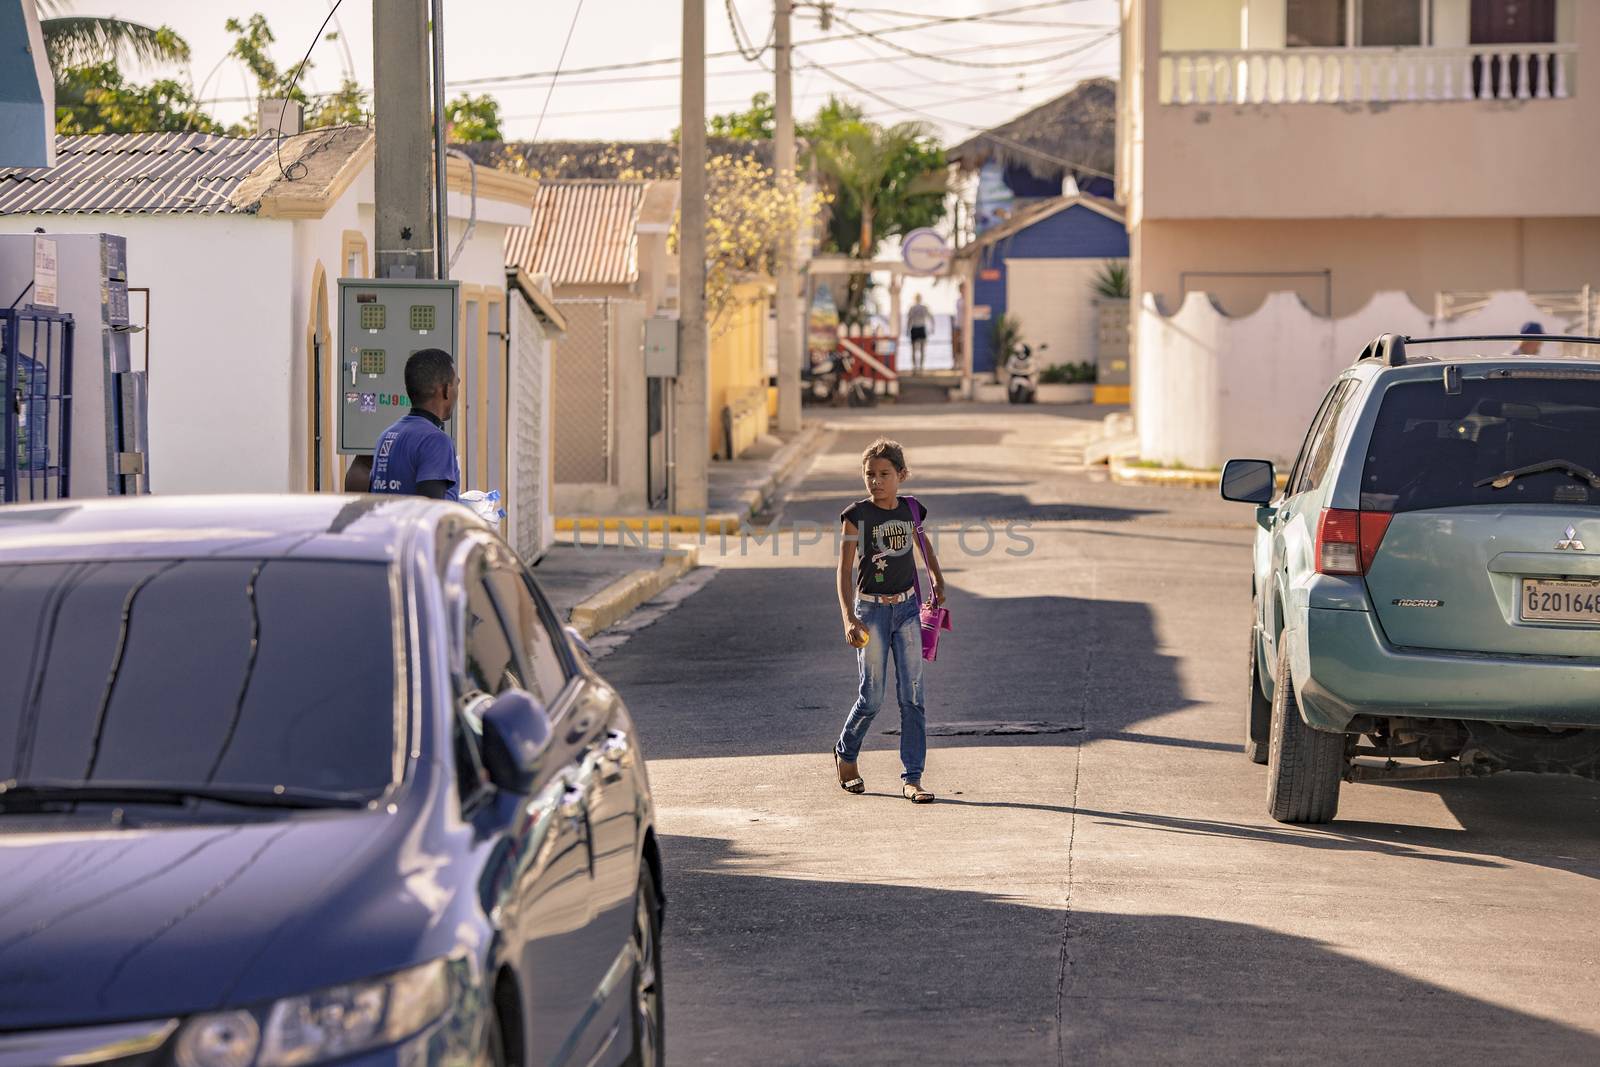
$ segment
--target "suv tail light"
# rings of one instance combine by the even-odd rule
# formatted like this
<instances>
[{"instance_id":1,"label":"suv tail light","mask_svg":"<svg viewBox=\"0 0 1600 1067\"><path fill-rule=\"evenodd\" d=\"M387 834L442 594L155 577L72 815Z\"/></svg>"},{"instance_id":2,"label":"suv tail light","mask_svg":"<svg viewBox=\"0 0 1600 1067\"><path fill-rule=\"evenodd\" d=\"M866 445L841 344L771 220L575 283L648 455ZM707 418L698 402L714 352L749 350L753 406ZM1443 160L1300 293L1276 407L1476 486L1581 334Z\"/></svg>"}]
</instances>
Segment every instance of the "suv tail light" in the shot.
<instances>
[{"instance_id":1,"label":"suv tail light","mask_svg":"<svg viewBox=\"0 0 1600 1067\"><path fill-rule=\"evenodd\" d=\"M1372 564L1392 518L1390 513L1338 509L1323 509L1318 526L1315 549L1318 573L1330 575L1364 575Z\"/></svg>"}]
</instances>

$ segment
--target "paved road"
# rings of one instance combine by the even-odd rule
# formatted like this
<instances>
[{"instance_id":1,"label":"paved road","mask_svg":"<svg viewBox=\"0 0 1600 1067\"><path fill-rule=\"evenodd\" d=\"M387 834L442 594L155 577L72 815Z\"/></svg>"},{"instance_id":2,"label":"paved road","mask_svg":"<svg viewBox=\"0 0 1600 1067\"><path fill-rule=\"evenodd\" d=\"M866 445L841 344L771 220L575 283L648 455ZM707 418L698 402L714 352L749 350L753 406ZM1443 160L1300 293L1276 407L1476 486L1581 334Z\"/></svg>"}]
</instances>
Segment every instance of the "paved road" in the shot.
<instances>
[{"instance_id":1,"label":"paved road","mask_svg":"<svg viewBox=\"0 0 1600 1067\"><path fill-rule=\"evenodd\" d=\"M1265 773L1237 752L1248 612L1248 514L1200 492L1113 486L1058 467L1055 446L1073 427L1057 413L951 406L842 417L832 446L790 495L782 519L827 522L860 491L857 455L879 429L905 442L918 491L937 522L1028 519L1037 550L1023 558L944 551L956 628L926 680L931 722L1041 721L1065 731L1031 736L935 736L925 782L942 802L917 808L898 797L894 706L885 709L862 761L869 793L850 797L833 784L828 752L854 691L853 660L836 627L829 545L724 556L713 579L612 652L604 667L642 719L667 854L669 1049L676 1064L1012 1064L1190 1062L1592 1062L1600 1058L1600 786L1572 779L1514 776L1471 782L1346 786L1339 820L1326 829L1288 829L1264 816Z\"/></svg>"}]
</instances>

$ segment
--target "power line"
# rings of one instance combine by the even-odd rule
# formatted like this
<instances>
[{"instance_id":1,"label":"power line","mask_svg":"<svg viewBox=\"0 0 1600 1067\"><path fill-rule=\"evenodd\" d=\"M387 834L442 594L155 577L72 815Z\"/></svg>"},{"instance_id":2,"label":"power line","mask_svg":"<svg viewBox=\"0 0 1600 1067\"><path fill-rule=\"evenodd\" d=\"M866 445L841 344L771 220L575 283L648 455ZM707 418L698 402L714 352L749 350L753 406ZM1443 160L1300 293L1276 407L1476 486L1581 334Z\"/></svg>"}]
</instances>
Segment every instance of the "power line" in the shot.
<instances>
[{"instance_id":1,"label":"power line","mask_svg":"<svg viewBox=\"0 0 1600 1067\"><path fill-rule=\"evenodd\" d=\"M1110 179L1114 175L1024 144L991 132L988 127L935 115L917 107L902 105L827 68L806 60L804 66L809 69L815 70L855 91L874 99L896 110L920 115L932 121L964 128L978 132L987 139L1007 146L1017 151L1085 173Z\"/></svg>"},{"instance_id":2,"label":"power line","mask_svg":"<svg viewBox=\"0 0 1600 1067\"><path fill-rule=\"evenodd\" d=\"M929 53L939 57L998 51L1085 40L1085 34L1075 33L1040 38L973 45L951 50ZM562 82L565 87L616 85L621 84L631 85L645 82L677 82L681 76L676 73L660 74L639 74L622 77L579 78L564 75ZM707 78L750 78L762 76L766 71L738 67L732 69L707 71ZM875 56L829 62L833 67L844 67L882 64L885 57ZM502 86L497 89L502 93L524 90L537 90L544 85L531 84ZM234 98L213 98L204 102L223 102Z\"/></svg>"},{"instance_id":3,"label":"power line","mask_svg":"<svg viewBox=\"0 0 1600 1067\"><path fill-rule=\"evenodd\" d=\"M1034 39L973 45L929 54L935 56L955 56L1084 40L1084 35L1074 33ZM677 82L680 76L676 73L664 74L644 74L621 77L580 78L563 76L560 84L566 88L619 85L631 85L647 82ZM901 62L892 58L871 54L856 59L831 60L828 65L834 69L859 66L879 66ZM916 84L903 87L907 91L932 86L968 86L981 83L975 81L976 75L951 79L929 79L918 77ZM768 72L740 67L726 70L708 71L707 78L754 78L763 76ZM200 104L235 104L256 102L256 96L208 96L197 99ZM505 87L499 92L532 91L548 87L544 85L515 85ZM337 95L337 90L307 93L314 102ZM1037 78L1049 78L1056 72L1034 69L1027 72ZM510 118L533 119L535 115L530 112ZM1011 87L1003 85L997 88L1006 89Z\"/></svg>"},{"instance_id":4,"label":"power line","mask_svg":"<svg viewBox=\"0 0 1600 1067\"><path fill-rule=\"evenodd\" d=\"M323 21L291 79L280 111L280 115L275 132L275 160L282 178L287 181L297 180L307 174L307 167L303 162L296 160L285 170L281 157L282 129L288 105L293 97L296 85L308 62L312 51L320 40L327 26L337 12L342 0L335 0L328 14ZM298 167L299 173L291 177L291 172Z\"/></svg>"},{"instance_id":5,"label":"power line","mask_svg":"<svg viewBox=\"0 0 1600 1067\"><path fill-rule=\"evenodd\" d=\"M534 134L533 139L537 141L544 117L549 105L577 24L583 8L584 0L578 0L575 10L555 71L551 77L548 90Z\"/></svg>"},{"instance_id":6,"label":"power line","mask_svg":"<svg viewBox=\"0 0 1600 1067\"><path fill-rule=\"evenodd\" d=\"M1004 61L978 61L941 57L933 53L923 52L883 38L882 31L867 30L849 21L842 16L835 16L840 23L881 44L911 58L941 62L946 64L977 69L1009 69L1020 64L1049 62L1070 57L1083 49L1073 49L1056 55ZM1085 48L1113 36L1117 31L1095 34Z\"/></svg>"},{"instance_id":7,"label":"power line","mask_svg":"<svg viewBox=\"0 0 1600 1067\"><path fill-rule=\"evenodd\" d=\"M753 39L744 25L733 0L724 0L730 30L737 50L742 58L749 62L757 62L772 46L775 40L776 21L769 31L768 40L759 48L755 48Z\"/></svg>"},{"instance_id":8,"label":"power line","mask_svg":"<svg viewBox=\"0 0 1600 1067\"><path fill-rule=\"evenodd\" d=\"M1061 6L1085 0L1044 0L1017 7L963 16L947 16L875 31L879 34L906 32L941 25L989 21L999 16ZM559 71L538 71L460 80L448 82L448 86L456 88L480 86L515 81L538 80L559 76ZM681 56L600 65L566 71L569 75L614 72L681 63ZM795 42L793 48L805 47L850 40L874 35L856 32ZM739 49L705 53L707 59L741 56Z\"/></svg>"}]
</instances>

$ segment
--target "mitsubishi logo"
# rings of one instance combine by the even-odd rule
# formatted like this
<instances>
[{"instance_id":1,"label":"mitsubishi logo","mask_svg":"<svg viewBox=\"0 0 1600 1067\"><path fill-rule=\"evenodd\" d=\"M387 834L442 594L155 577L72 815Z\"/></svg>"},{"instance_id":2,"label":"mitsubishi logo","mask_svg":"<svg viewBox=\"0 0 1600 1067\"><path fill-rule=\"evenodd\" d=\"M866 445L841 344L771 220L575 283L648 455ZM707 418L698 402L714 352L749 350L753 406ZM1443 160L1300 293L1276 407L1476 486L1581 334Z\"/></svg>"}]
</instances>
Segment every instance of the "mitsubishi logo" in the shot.
<instances>
[{"instance_id":1,"label":"mitsubishi logo","mask_svg":"<svg viewBox=\"0 0 1600 1067\"><path fill-rule=\"evenodd\" d=\"M1560 550L1587 551L1582 540L1578 538L1574 527L1570 526L1565 530L1565 536L1556 542L1555 549Z\"/></svg>"}]
</instances>

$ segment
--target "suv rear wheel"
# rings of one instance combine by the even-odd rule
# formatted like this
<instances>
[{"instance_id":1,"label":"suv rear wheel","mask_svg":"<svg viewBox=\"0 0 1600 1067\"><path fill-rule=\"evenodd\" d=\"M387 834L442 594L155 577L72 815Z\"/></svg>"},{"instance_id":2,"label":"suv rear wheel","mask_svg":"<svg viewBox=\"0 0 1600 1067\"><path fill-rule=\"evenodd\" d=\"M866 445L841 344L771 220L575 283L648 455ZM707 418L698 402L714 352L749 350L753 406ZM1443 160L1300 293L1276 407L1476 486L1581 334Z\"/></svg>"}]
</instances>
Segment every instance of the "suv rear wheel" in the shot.
<instances>
[{"instance_id":1,"label":"suv rear wheel","mask_svg":"<svg viewBox=\"0 0 1600 1067\"><path fill-rule=\"evenodd\" d=\"M1317 730L1306 725L1300 714L1289 667L1288 642L1280 639L1272 705L1270 741L1268 759L1268 812L1275 820L1288 823L1325 823L1331 821L1337 810L1339 790L1346 764L1346 735Z\"/></svg>"}]
</instances>

